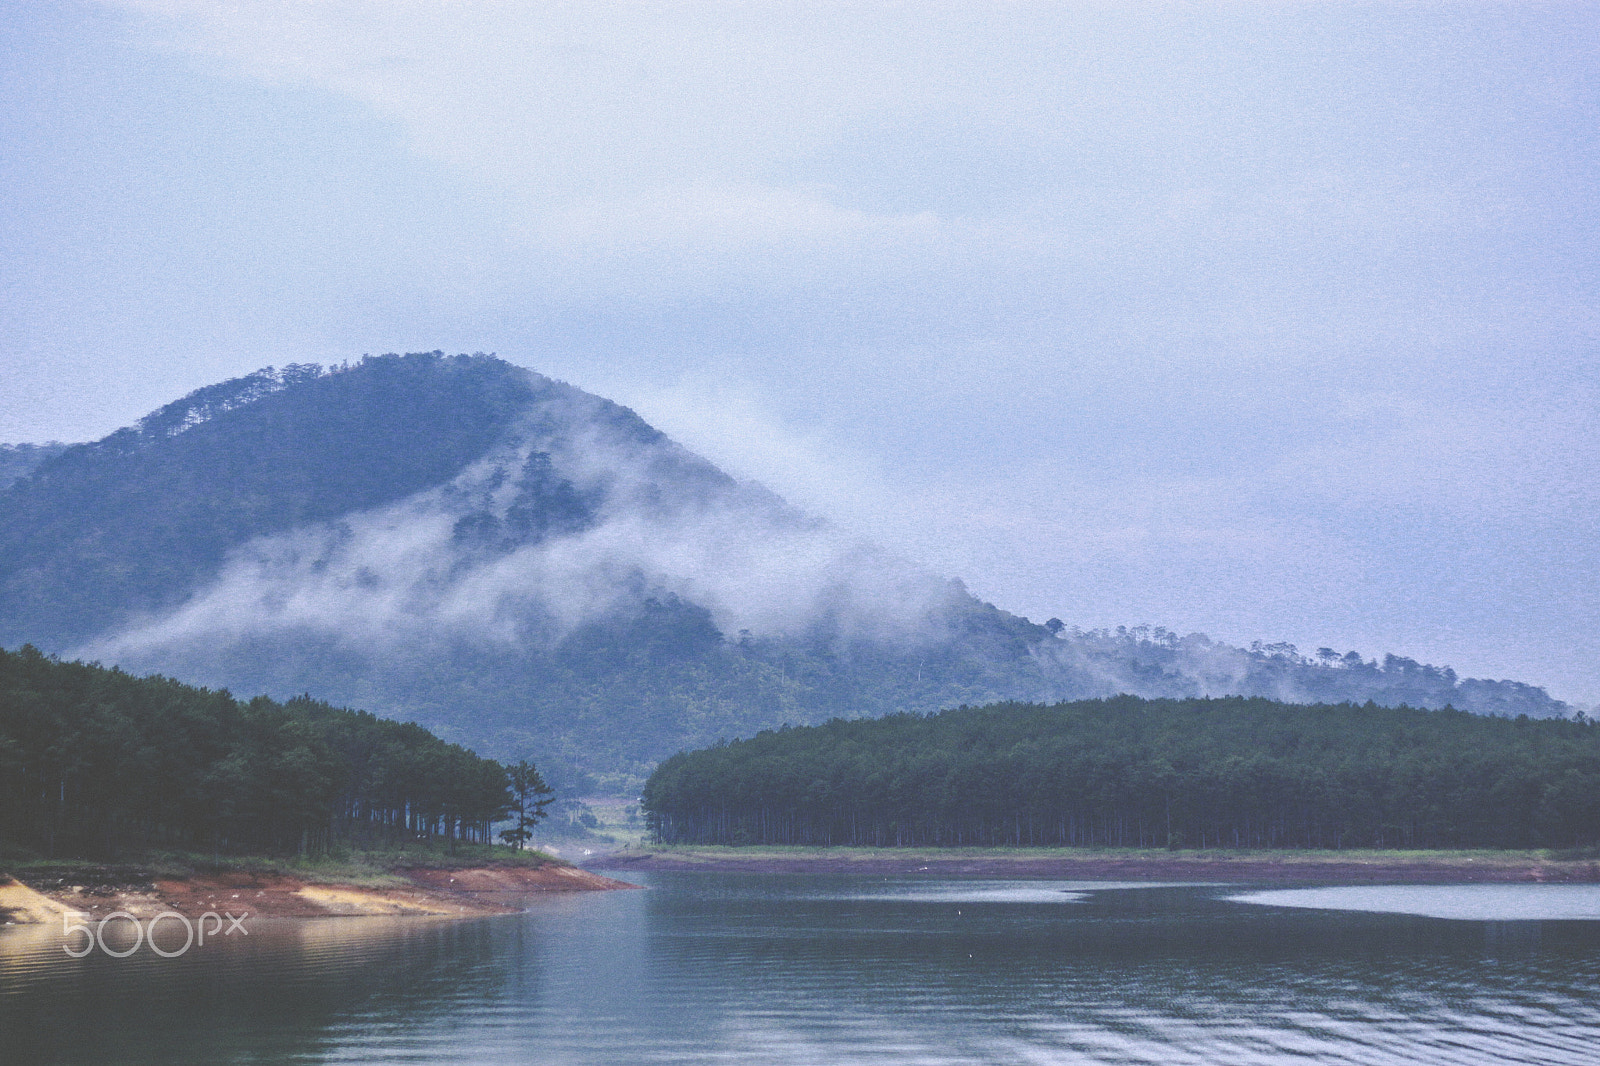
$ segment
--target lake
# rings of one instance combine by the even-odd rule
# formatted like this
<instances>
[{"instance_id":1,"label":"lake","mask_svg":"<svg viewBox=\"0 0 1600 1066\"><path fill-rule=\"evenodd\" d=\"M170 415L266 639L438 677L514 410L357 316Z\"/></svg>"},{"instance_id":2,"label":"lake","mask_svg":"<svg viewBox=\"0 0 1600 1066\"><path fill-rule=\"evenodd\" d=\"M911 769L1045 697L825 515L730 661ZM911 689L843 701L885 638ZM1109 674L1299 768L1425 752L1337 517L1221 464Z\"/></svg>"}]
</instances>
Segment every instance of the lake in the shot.
<instances>
[{"instance_id":1,"label":"lake","mask_svg":"<svg viewBox=\"0 0 1600 1066\"><path fill-rule=\"evenodd\" d=\"M1600 1063L1600 886L1417 886L1263 890L1259 886L926 880L728 873L630 873L647 891L576 894L540 901L524 915L460 921L341 919L249 923L249 936L217 937L171 960L142 947L125 958L64 956L60 929L0 929L0 1061L170 1063L928 1064L1205 1063L1249 1064Z\"/></svg>"}]
</instances>

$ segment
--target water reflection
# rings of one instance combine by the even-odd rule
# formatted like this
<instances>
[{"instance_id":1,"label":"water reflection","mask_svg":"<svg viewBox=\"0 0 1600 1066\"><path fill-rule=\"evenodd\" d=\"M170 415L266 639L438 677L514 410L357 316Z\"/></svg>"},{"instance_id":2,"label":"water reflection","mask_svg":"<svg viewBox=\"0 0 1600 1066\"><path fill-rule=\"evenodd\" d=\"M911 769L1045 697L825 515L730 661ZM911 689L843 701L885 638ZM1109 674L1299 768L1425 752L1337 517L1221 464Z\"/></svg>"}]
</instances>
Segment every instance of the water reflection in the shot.
<instances>
[{"instance_id":1,"label":"water reflection","mask_svg":"<svg viewBox=\"0 0 1600 1066\"><path fill-rule=\"evenodd\" d=\"M877 879L856 879L839 893L820 895L814 898L841 900L873 900L886 902L961 903L1034 903L1055 904L1081 902L1089 892L1114 890L1205 887L1204 883L1186 882L1113 882L1022 880L915 880L884 877Z\"/></svg>"},{"instance_id":2,"label":"water reflection","mask_svg":"<svg viewBox=\"0 0 1600 1066\"><path fill-rule=\"evenodd\" d=\"M1102 884L897 881L834 877L656 874L649 892L599 893L542 902L526 915L455 923L368 919L255 925L250 939L165 961L144 951L126 960L64 958L57 931L0 933L0 1060L13 1061L195 1062L748 1063L1373 1063L1594 1063L1593 1033L1600 1031L1600 922L1446 922L1414 915L1246 905L1227 899L1239 889L1214 886L1108 887Z\"/></svg>"},{"instance_id":3,"label":"water reflection","mask_svg":"<svg viewBox=\"0 0 1600 1066\"><path fill-rule=\"evenodd\" d=\"M78 960L64 956L60 929L8 930L0 945L0 1060L22 1062L85 1061L144 1063L258 1061L319 1061L335 1039L340 1021L380 1003L404 1003L404 1014L420 1022L449 1013L454 997L489 994L509 980L523 979L526 970L493 965L496 936L481 923L423 922L376 918L309 922L254 920L247 935L212 941L177 958L163 958L144 948L121 960L96 951Z\"/></svg>"},{"instance_id":4,"label":"water reflection","mask_svg":"<svg viewBox=\"0 0 1600 1066\"><path fill-rule=\"evenodd\" d=\"M1496 922L1539 920L1579 920L1600 921L1600 884L1472 884L1468 885L1420 885L1346 886L1300 889L1284 889L1231 895L1233 901L1277 906L1417 915L1436 918Z\"/></svg>"}]
</instances>

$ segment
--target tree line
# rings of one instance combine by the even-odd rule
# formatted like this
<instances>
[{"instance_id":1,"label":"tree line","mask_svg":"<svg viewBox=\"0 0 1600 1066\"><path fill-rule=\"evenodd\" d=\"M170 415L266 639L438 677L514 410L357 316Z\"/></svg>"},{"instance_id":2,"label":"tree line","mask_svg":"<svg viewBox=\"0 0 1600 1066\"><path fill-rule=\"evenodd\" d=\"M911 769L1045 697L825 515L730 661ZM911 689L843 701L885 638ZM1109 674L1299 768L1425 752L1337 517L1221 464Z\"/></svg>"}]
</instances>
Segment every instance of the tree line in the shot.
<instances>
[{"instance_id":1,"label":"tree line","mask_svg":"<svg viewBox=\"0 0 1600 1066\"><path fill-rule=\"evenodd\" d=\"M275 854L322 852L335 843L364 846L427 838L489 842L493 822L514 813L519 839L541 814L551 791L527 763L510 768L438 738L420 726L336 707L304 696L280 702L262 696L247 700L158 676L141 678L94 664L59 661L25 645L18 653L0 649L0 842L54 856L109 855L151 847Z\"/></svg>"},{"instance_id":2,"label":"tree line","mask_svg":"<svg viewBox=\"0 0 1600 1066\"><path fill-rule=\"evenodd\" d=\"M1070 846L1312 848L1387 847L1567 847L1600 844L1600 728L1594 721L1490 717L1458 711L1351 705L1291 705L1259 698L1152 700L1123 696L1051 705L1012 703L785 729L674 756L661 764L644 787L643 800L653 832L666 843L894 846Z\"/></svg>"}]
</instances>

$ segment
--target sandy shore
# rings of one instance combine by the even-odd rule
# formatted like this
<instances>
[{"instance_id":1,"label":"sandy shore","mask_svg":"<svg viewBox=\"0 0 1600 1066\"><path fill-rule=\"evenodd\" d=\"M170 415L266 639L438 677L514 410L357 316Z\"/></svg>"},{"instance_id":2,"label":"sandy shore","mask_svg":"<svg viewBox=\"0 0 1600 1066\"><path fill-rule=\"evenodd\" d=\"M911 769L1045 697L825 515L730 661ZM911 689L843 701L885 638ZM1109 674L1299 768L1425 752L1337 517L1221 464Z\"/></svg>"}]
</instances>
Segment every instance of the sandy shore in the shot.
<instances>
[{"instance_id":1,"label":"sandy shore","mask_svg":"<svg viewBox=\"0 0 1600 1066\"><path fill-rule=\"evenodd\" d=\"M894 849L808 848L676 848L613 853L589 865L623 873L633 870L739 871L757 873L827 873L890 876L931 875L957 877L1074 880L1130 880L1353 884L1367 883L1600 882L1600 860L1561 861L1520 853L1328 853L1085 852L964 849L898 851Z\"/></svg>"},{"instance_id":2,"label":"sandy shore","mask_svg":"<svg viewBox=\"0 0 1600 1066\"><path fill-rule=\"evenodd\" d=\"M60 921L62 914L92 916L124 911L141 920L169 910L194 918L208 911L267 918L314 918L377 915L462 917L506 913L523 909L530 897L556 892L607 890L637 887L563 862L534 867L515 865L462 868L399 868L373 883L354 884L315 880L273 872L234 871L198 872L184 876L146 876L134 867L73 870L64 877L24 875L22 882L0 875L0 924L31 924Z\"/></svg>"}]
</instances>

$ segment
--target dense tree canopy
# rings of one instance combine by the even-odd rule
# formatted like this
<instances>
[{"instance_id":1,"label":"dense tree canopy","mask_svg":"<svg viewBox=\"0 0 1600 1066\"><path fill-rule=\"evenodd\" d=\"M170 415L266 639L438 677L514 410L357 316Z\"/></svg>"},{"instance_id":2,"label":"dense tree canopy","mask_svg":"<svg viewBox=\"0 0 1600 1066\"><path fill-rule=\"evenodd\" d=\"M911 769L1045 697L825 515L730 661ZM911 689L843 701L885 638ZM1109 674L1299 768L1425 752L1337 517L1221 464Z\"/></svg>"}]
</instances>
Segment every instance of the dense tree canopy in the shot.
<instances>
[{"instance_id":1,"label":"dense tree canopy","mask_svg":"<svg viewBox=\"0 0 1600 1066\"><path fill-rule=\"evenodd\" d=\"M0 840L54 855L101 855L150 846L278 853L321 849L336 841L363 843L432 837L489 841L491 821L505 816L513 804L506 768L456 745L447 744L417 725L387 720L302 697L279 703L261 696L244 702L225 692L196 688L162 677L140 678L94 665L56 661L27 646L17 653L0 650Z\"/></svg>"},{"instance_id":2,"label":"dense tree canopy","mask_svg":"<svg viewBox=\"0 0 1600 1066\"><path fill-rule=\"evenodd\" d=\"M1126 697L1049 705L1013 703L781 730L668 758L649 779L643 795L651 824L664 842L896 845L1066 845L1312 847L1525 847L1587 845L1600 841L1600 725L1589 721L1515 719L1372 705L1289 705L1257 698L1150 700Z\"/></svg>"}]
</instances>

